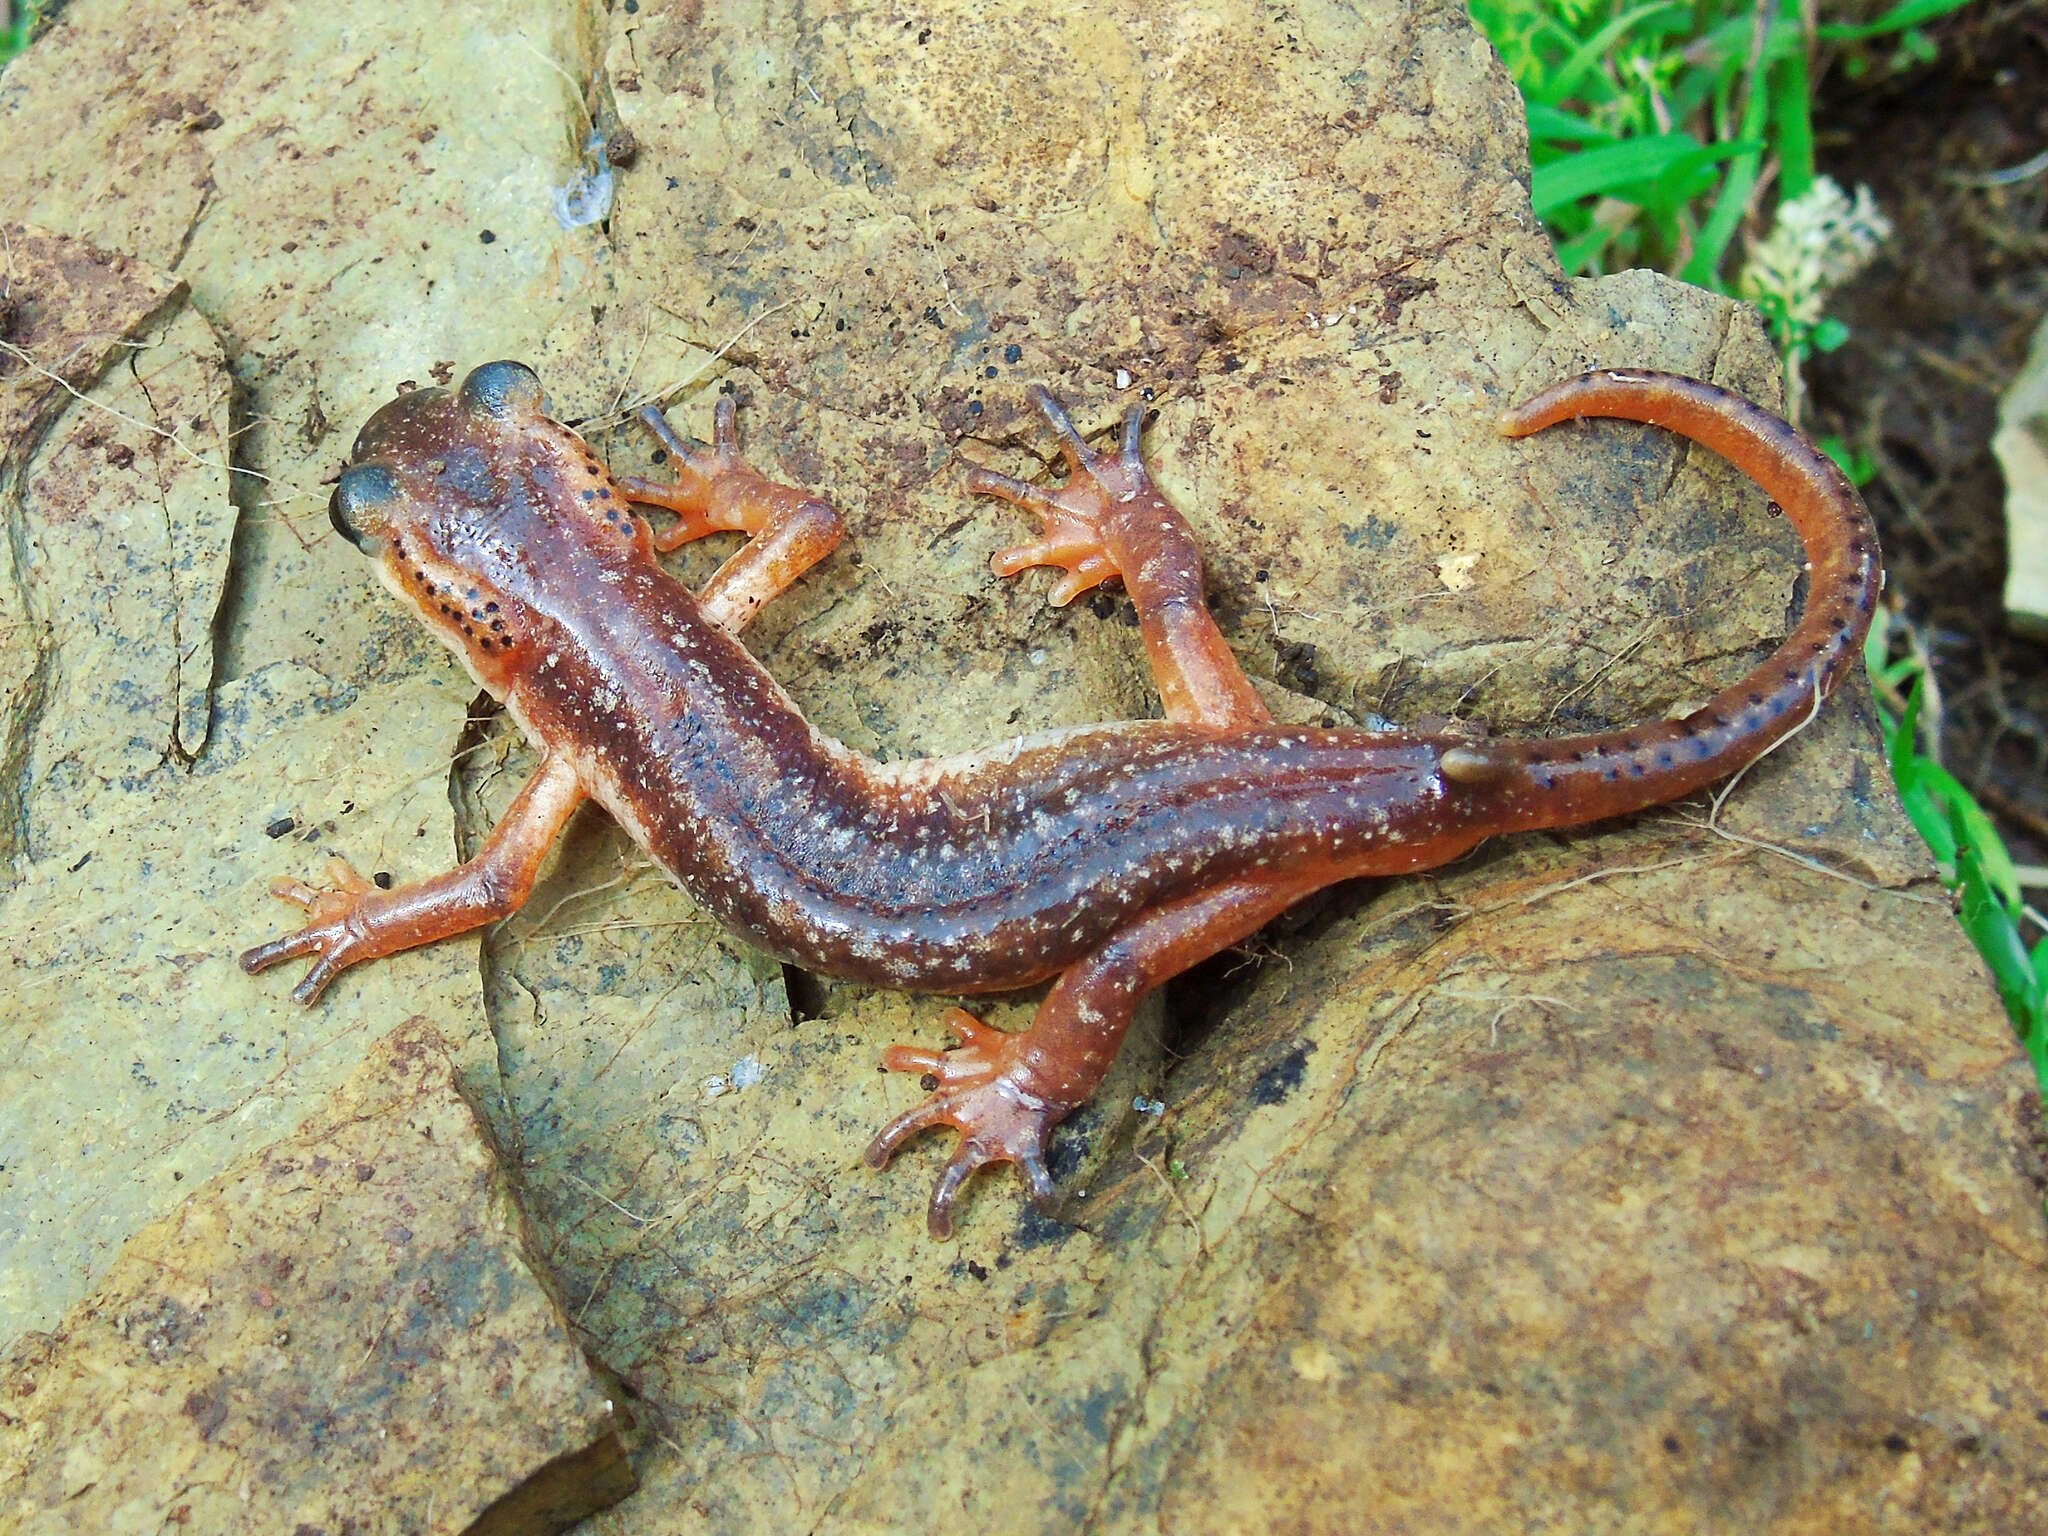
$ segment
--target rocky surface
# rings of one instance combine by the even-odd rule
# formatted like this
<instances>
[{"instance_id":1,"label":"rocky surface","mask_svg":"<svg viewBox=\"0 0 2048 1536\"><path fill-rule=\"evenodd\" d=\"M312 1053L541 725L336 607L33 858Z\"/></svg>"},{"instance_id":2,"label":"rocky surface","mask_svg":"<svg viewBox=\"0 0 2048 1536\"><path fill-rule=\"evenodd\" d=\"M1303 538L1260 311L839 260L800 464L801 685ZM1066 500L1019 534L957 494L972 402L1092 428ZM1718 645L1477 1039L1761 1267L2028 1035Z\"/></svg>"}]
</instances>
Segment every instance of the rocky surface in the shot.
<instances>
[{"instance_id":1,"label":"rocky surface","mask_svg":"<svg viewBox=\"0 0 2048 1536\"><path fill-rule=\"evenodd\" d=\"M0 1372L0 1529L116 1536L186 1529L214 1533L394 1531L546 1536L628 1493L634 1483L609 1399L582 1356L560 1311L525 1261L519 1214L485 1130L458 1090L444 1040L417 1021L378 1041L358 1071L290 1137L227 1169L132 1237L94 1289L51 1331L17 1339Z\"/></svg>"},{"instance_id":2,"label":"rocky surface","mask_svg":"<svg viewBox=\"0 0 2048 1536\"><path fill-rule=\"evenodd\" d=\"M174 1191L158 1169L208 1174L347 1070L386 1023L429 1011L517 1166L540 1243L588 1345L635 1393L642 1487L594 1529L882 1529L963 1519L981 1529L1487 1528L2008 1529L2031 1520L2047 1439L2037 1092L1898 811L1856 687L1748 776L1712 822L1699 804L1588 832L1506 841L1436 876L1336 891L1155 1005L1115 1087L1055 1142L1071 1198L1058 1223L1019 1211L1013 1181L985 1180L946 1248L918 1220L942 1137L875 1176L853 1160L917 1086L873 1071L882 1044L936 1037L937 1004L790 975L714 929L597 815L579 816L525 914L489 935L352 972L310 1013L228 958L288 920L262 889L337 852L405 879L469 851L534 761L374 584L319 507L356 424L395 388L522 356L618 468L648 470L628 407L655 396L700 437L726 389L758 463L834 498L853 525L849 546L763 616L748 638L826 729L892 758L1157 708L1118 598L1047 609L1040 577L995 583L986 557L1020 532L1010 509L961 494L967 461L1035 475L1050 448L1024 387L1046 381L1093 431L1149 398L1148 456L1205 541L1219 618L1277 713L1298 720L1454 715L1501 730L1563 731L1690 707L1784 632L1799 573L1788 531L1725 466L1645 429L1594 424L1511 446L1491 429L1500 404L1593 363L1675 368L1771 398L1776 364L1748 311L1648 274L1565 282L1528 210L1520 109L1494 58L1453 5L963 4L913 11L774 5L467 6L454 26L399 5L221 10L77 0L0 83L4 205L184 280L238 383L231 578L219 590L212 733L187 769L168 712L150 715L160 766L107 781L90 826L28 844L0 919L24 998L1 1088L50 1112L0 1123L21 1239L0 1247L6 1326L47 1326ZM25 727L26 807L71 791L43 740L102 720L120 681L57 665ZM38 538L69 482L36 468L5 488L15 526ZM593 195L602 143L618 148L602 221L563 227ZM41 463L104 414L75 405L37 443ZM1029 996L983 1009L1021 1025Z\"/></svg>"}]
</instances>

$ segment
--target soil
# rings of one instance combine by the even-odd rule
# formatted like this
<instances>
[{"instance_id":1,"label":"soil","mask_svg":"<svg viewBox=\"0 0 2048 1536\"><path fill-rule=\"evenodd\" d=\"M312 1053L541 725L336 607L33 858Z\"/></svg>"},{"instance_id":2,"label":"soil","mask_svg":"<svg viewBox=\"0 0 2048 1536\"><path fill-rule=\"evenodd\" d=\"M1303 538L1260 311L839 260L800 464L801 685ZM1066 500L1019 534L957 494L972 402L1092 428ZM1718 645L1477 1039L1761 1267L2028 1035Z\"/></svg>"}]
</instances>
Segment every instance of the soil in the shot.
<instances>
[{"instance_id":1,"label":"soil","mask_svg":"<svg viewBox=\"0 0 2048 1536\"><path fill-rule=\"evenodd\" d=\"M1988 174L2021 164L2048 147L2048 0L1970 5L1935 32L1939 57L1908 76L1856 80L1838 65L1816 101L1820 162L1845 187L1868 183L1897 229L1885 255L1830 306L1852 329L1848 344L1811 365L1810 431L1836 432L1874 456L1879 473L1864 491L1882 529L1892 595L1938 661L1941 758L1993 813L2021 863L2048 864L2048 648L2007 632L2000 603L2006 560L2002 476L1990 450L2000 394L2014 378L2048 306L2048 169L2004 185L1983 185Z\"/></svg>"}]
</instances>

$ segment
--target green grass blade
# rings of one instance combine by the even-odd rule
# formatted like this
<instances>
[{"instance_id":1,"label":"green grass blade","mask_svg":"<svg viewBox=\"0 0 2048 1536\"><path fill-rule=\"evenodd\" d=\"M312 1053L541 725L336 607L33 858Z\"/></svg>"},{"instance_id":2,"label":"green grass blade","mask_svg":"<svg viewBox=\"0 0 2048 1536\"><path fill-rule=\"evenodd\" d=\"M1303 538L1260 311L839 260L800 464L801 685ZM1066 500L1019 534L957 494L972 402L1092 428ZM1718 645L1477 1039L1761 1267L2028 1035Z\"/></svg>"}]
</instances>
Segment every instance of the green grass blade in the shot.
<instances>
[{"instance_id":1,"label":"green grass blade","mask_svg":"<svg viewBox=\"0 0 2048 1536\"><path fill-rule=\"evenodd\" d=\"M1748 65L1754 37L1754 18L1746 8L1706 32L1688 50L1688 56L1697 56L1701 62L1721 72L1724 78L1731 79ZM1795 53L1803 55L1805 47L1803 31L1795 16L1786 15L1775 19L1767 26L1764 46L1757 62L1759 68L1765 68Z\"/></svg>"},{"instance_id":2,"label":"green grass blade","mask_svg":"<svg viewBox=\"0 0 2048 1536\"><path fill-rule=\"evenodd\" d=\"M1626 34L1648 18L1665 13L1685 13L1689 8L1682 0L1654 0L1618 16L1583 42L1552 77L1540 87L1540 97L1545 104L1554 105L1568 98L1586 72L1612 52Z\"/></svg>"},{"instance_id":3,"label":"green grass blade","mask_svg":"<svg viewBox=\"0 0 2048 1536\"><path fill-rule=\"evenodd\" d=\"M1905 0L1900 4L1868 24L1832 24L1820 26L1817 30L1818 37L1832 41L1861 41L1905 30L1951 13L1961 8L1969 0Z\"/></svg>"},{"instance_id":4,"label":"green grass blade","mask_svg":"<svg viewBox=\"0 0 2048 1536\"><path fill-rule=\"evenodd\" d=\"M1776 152L1780 161L1779 199L1790 200L1809 190L1815 178L1815 167L1810 85L1805 55L1799 52L1777 63L1769 70L1770 113Z\"/></svg>"},{"instance_id":5,"label":"green grass blade","mask_svg":"<svg viewBox=\"0 0 2048 1536\"><path fill-rule=\"evenodd\" d=\"M1700 286L1719 287L1718 274L1725 252L1740 224L1760 173L1761 154L1753 152L1742 154L1732 162L1712 210L1695 243L1693 254L1681 277ZM1759 139L1768 119L1770 103L1763 78L1753 78L1745 105L1739 138L1745 142ZM1758 62L1759 71L1770 68L1768 58Z\"/></svg>"},{"instance_id":6,"label":"green grass blade","mask_svg":"<svg viewBox=\"0 0 2048 1536\"><path fill-rule=\"evenodd\" d=\"M1886 743L1893 776L1903 782L1915 760L1915 747L1918 725L1923 705L1923 682L1917 676L1907 695L1904 710Z\"/></svg>"},{"instance_id":7,"label":"green grass blade","mask_svg":"<svg viewBox=\"0 0 2048 1536\"><path fill-rule=\"evenodd\" d=\"M1560 265L1567 274L1577 275L1591 267L1614 238L1614 232L1595 226L1579 237L1559 242L1556 247Z\"/></svg>"},{"instance_id":8,"label":"green grass blade","mask_svg":"<svg viewBox=\"0 0 2048 1536\"><path fill-rule=\"evenodd\" d=\"M1608 142L1616 137L1614 133L1579 116L1555 107L1529 101L1526 105L1528 127L1532 144L1564 142Z\"/></svg>"},{"instance_id":9,"label":"green grass blade","mask_svg":"<svg viewBox=\"0 0 2048 1536\"><path fill-rule=\"evenodd\" d=\"M1944 798L1928 779L1926 771L1936 766L1922 758L1910 758L1903 771L1894 770L1902 806L1939 865L1945 870L1944 880L1952 882L1959 850Z\"/></svg>"},{"instance_id":10,"label":"green grass blade","mask_svg":"<svg viewBox=\"0 0 2048 1536\"><path fill-rule=\"evenodd\" d=\"M1589 195L1617 194L1623 188L1654 186L1665 178L1689 173L1702 165L1754 150L1755 144L1702 145L1689 134L1675 133L1635 137L1572 154L1534 168L1530 193L1535 211L1540 217Z\"/></svg>"},{"instance_id":11,"label":"green grass blade","mask_svg":"<svg viewBox=\"0 0 2048 1536\"><path fill-rule=\"evenodd\" d=\"M1958 913L1960 922L1985 959L2001 997L2040 1069L2048 1060L2048 1040L2040 1040L2041 1031L2030 1028L2034 1021L2027 1010L2037 991L2038 975L2011 915L1991 888L1969 836L1961 808L1951 805L1952 829L1960 849L1956 871L1962 897Z\"/></svg>"},{"instance_id":12,"label":"green grass blade","mask_svg":"<svg viewBox=\"0 0 2048 1536\"><path fill-rule=\"evenodd\" d=\"M2023 904L2016 868L1993 823L1962 784L1937 763L1923 758L1914 758L1911 765L1915 783L1940 805L1959 858L1967 853L1986 886L2009 913L2018 914Z\"/></svg>"}]
</instances>

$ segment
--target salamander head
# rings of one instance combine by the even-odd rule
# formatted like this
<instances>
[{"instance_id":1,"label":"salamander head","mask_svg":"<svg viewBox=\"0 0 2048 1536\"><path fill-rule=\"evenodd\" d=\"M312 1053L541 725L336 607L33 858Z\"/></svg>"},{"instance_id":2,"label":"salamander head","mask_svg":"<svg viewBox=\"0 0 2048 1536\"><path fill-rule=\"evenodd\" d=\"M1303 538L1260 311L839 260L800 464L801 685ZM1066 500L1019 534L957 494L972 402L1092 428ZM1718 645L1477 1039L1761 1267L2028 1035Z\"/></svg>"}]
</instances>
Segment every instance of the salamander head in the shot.
<instances>
[{"instance_id":1,"label":"salamander head","mask_svg":"<svg viewBox=\"0 0 2048 1536\"><path fill-rule=\"evenodd\" d=\"M385 404L361 429L329 503L334 529L376 562L380 576L461 659L484 686L500 696L522 669L548 575L576 567L578 553L644 543L646 528L629 511L614 482L578 435L551 419L538 376L523 364L503 360L475 368L457 389L415 389Z\"/></svg>"}]
</instances>

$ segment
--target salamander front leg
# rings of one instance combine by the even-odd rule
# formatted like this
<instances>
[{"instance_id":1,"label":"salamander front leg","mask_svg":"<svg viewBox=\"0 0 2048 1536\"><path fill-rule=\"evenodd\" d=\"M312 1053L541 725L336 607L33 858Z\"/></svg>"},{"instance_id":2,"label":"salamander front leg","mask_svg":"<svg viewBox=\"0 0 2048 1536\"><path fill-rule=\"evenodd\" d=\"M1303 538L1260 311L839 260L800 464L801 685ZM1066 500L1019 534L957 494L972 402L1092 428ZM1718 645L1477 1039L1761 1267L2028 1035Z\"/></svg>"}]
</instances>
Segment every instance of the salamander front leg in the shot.
<instances>
[{"instance_id":1,"label":"salamander front leg","mask_svg":"<svg viewBox=\"0 0 2048 1536\"><path fill-rule=\"evenodd\" d=\"M655 548L667 552L718 531L744 531L752 537L717 569L697 596L705 615L730 633L738 634L766 604L832 551L844 535L844 522L830 505L802 490L765 479L741 457L737 440L735 404L730 396L720 396L715 408L713 446L707 450L686 445L654 407L641 412L641 420L669 450L677 475L667 484L623 476L617 482L629 500L674 511L678 521L654 535Z\"/></svg>"},{"instance_id":2,"label":"salamander front leg","mask_svg":"<svg viewBox=\"0 0 2048 1536\"><path fill-rule=\"evenodd\" d=\"M1040 540L1001 551L991 561L996 575L1008 577L1037 564L1066 570L1051 592L1051 603L1060 607L1113 575L1121 575L1132 599L1168 719L1237 730L1270 722L1270 717L1206 609L1200 551L1183 517L1152 483L1139 453L1144 406L1134 404L1126 414L1120 451L1113 457L1092 450L1057 401L1041 387L1031 397L1057 433L1070 474L1068 484L1054 491L979 467L966 480L971 492L998 497L1036 513L1044 526Z\"/></svg>"},{"instance_id":3,"label":"salamander front leg","mask_svg":"<svg viewBox=\"0 0 2048 1536\"><path fill-rule=\"evenodd\" d=\"M928 1229L939 1240L952 1235L958 1193L976 1171L993 1163L1014 1162L1042 1209L1057 1193L1044 1157L1046 1134L1098 1088L1143 997L1166 979L1248 937L1273 917L1333 877L1324 873L1235 882L1153 909L1062 975L1026 1030L1013 1034L988 1027L961 1009L951 1009L943 1022L962 1044L950 1052L897 1044L882 1055L885 1069L924 1074L931 1097L890 1122L871 1142L863 1158L878 1169L905 1140L932 1126L949 1125L961 1132L957 1150L935 1186L928 1210Z\"/></svg>"},{"instance_id":4,"label":"salamander front leg","mask_svg":"<svg viewBox=\"0 0 2048 1536\"><path fill-rule=\"evenodd\" d=\"M334 976L348 966L450 937L509 915L525 903L544 857L584 793L568 763L551 757L521 791L475 857L440 875L390 890L379 889L338 858L330 865L331 888L318 888L290 878L273 882L272 893L305 909L311 920L303 930L244 952L238 963L251 974L296 957L317 956L316 963L291 994L296 1002L315 1002Z\"/></svg>"}]
</instances>

